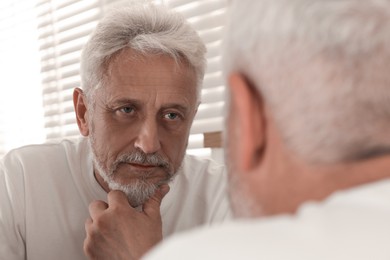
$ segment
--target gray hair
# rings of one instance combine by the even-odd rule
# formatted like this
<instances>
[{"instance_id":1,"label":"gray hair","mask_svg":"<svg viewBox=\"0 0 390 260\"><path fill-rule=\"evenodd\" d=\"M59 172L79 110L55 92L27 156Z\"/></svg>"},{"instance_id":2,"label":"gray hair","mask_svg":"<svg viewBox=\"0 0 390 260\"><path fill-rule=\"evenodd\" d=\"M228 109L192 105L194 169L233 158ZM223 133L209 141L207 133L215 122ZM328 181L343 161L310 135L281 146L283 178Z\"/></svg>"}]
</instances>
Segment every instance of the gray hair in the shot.
<instances>
[{"instance_id":1,"label":"gray hair","mask_svg":"<svg viewBox=\"0 0 390 260\"><path fill-rule=\"evenodd\" d=\"M142 2L134 2L127 6L111 10L100 22L83 49L81 57L81 77L82 87L90 100L93 92L98 88L105 84L108 65L116 55L126 48L130 48L142 55L152 55L165 54L175 59L176 63L183 61L187 62L195 71L197 79L197 94L199 99L206 63L205 52L206 54L206 47L197 33L181 15L163 6L158 6L146 1Z\"/></svg>"},{"instance_id":2,"label":"gray hair","mask_svg":"<svg viewBox=\"0 0 390 260\"><path fill-rule=\"evenodd\" d=\"M256 87L262 95L267 106L271 107L271 112L287 146L307 161L314 163L331 163L357 160L390 153L390 0L240 0L235 2L231 8L230 23L225 40L224 70L226 74L236 71L243 73Z\"/></svg>"}]
</instances>

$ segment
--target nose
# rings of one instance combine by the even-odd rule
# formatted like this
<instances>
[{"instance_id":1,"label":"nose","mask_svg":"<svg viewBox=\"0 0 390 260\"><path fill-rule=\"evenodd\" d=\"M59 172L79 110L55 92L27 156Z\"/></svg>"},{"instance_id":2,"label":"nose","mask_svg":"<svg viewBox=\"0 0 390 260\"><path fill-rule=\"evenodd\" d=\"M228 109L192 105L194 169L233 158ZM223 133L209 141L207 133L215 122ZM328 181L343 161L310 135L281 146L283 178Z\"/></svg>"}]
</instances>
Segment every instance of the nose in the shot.
<instances>
[{"instance_id":1,"label":"nose","mask_svg":"<svg viewBox=\"0 0 390 260\"><path fill-rule=\"evenodd\" d=\"M134 144L136 148L141 149L144 153L149 154L151 154L157 152L161 147L160 140L158 130L158 125L156 121L154 120L147 120L145 121L144 121L140 128L139 133Z\"/></svg>"}]
</instances>

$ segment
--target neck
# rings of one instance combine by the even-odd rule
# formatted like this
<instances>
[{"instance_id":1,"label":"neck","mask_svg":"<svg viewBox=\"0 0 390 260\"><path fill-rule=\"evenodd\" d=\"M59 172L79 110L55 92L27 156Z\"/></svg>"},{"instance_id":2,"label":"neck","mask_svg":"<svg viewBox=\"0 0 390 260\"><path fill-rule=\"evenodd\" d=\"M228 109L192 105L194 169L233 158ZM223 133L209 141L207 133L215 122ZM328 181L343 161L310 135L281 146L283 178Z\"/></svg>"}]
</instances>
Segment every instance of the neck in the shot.
<instances>
[{"instance_id":1,"label":"neck","mask_svg":"<svg viewBox=\"0 0 390 260\"><path fill-rule=\"evenodd\" d=\"M299 161L285 160L276 164L271 164L263 170L272 173L272 177L268 176L266 181L268 187L272 187L272 190L266 187L261 187L266 190L264 192L263 210L265 215L270 215L286 213L295 213L299 206L308 201L321 201L325 199L335 192L349 189L385 179L390 177L390 156L384 156L379 158L375 158L363 161L329 166L309 166Z\"/></svg>"},{"instance_id":2,"label":"neck","mask_svg":"<svg viewBox=\"0 0 390 260\"><path fill-rule=\"evenodd\" d=\"M250 174L250 179L245 181L252 194L256 194L256 203L262 206L262 215L270 215L290 213L295 213L302 204L309 201L320 201L324 200L337 191L342 191L385 179L390 177L390 156L373 157L369 159L345 163L341 163L329 165L310 164L305 161L292 152L286 147L276 126L274 125L273 120L268 120L267 137L266 144L259 160L258 167L255 174Z\"/></svg>"}]
</instances>

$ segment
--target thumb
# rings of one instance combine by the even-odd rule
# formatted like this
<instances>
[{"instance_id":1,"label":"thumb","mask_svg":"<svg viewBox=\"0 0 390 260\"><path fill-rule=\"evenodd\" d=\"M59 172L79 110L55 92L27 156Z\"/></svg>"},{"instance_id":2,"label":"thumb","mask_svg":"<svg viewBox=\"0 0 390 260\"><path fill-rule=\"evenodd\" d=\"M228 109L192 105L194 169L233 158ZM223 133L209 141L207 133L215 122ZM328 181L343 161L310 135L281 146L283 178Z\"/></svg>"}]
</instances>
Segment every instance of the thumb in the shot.
<instances>
[{"instance_id":1,"label":"thumb","mask_svg":"<svg viewBox=\"0 0 390 260\"><path fill-rule=\"evenodd\" d=\"M162 184L151 197L144 203L143 207L143 211L144 211L146 215L150 216L154 215L158 215L159 217L160 211L160 207L162 200L169 191L170 189L169 185L165 184Z\"/></svg>"},{"instance_id":2,"label":"thumb","mask_svg":"<svg viewBox=\"0 0 390 260\"><path fill-rule=\"evenodd\" d=\"M116 206L127 205L128 207L129 203L126 195L124 192L117 190L113 190L108 193L107 198L109 207Z\"/></svg>"}]
</instances>

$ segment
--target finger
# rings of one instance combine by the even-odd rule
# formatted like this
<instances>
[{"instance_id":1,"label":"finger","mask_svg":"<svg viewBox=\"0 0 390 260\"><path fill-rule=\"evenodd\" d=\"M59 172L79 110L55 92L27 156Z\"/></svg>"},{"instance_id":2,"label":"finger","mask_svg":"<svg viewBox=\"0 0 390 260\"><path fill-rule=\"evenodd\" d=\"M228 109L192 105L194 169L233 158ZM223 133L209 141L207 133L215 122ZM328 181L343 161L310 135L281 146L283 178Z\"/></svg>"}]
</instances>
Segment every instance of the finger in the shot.
<instances>
[{"instance_id":1,"label":"finger","mask_svg":"<svg viewBox=\"0 0 390 260\"><path fill-rule=\"evenodd\" d=\"M88 237L91 230L91 228L93 224L92 218L88 217L90 218L87 218L84 225L87 237Z\"/></svg>"},{"instance_id":2,"label":"finger","mask_svg":"<svg viewBox=\"0 0 390 260\"><path fill-rule=\"evenodd\" d=\"M130 207L130 205L128 201L128 199L125 193L121 191L115 190L108 192L108 201L109 207L120 206L126 205Z\"/></svg>"},{"instance_id":3,"label":"finger","mask_svg":"<svg viewBox=\"0 0 390 260\"><path fill-rule=\"evenodd\" d=\"M87 257L88 259L92 259L92 255L93 251L91 245L92 244L91 241L90 235L87 228L87 225L92 225L92 221L90 224L84 224L86 225L86 229L87 231L86 236L83 243L83 249L84 253Z\"/></svg>"},{"instance_id":4,"label":"finger","mask_svg":"<svg viewBox=\"0 0 390 260\"><path fill-rule=\"evenodd\" d=\"M161 203L166 194L168 193L170 189L169 185L165 184L162 184L156 191L144 204L143 206L143 210L147 215L151 216L155 215L159 216Z\"/></svg>"},{"instance_id":5,"label":"finger","mask_svg":"<svg viewBox=\"0 0 390 260\"><path fill-rule=\"evenodd\" d=\"M93 222L92 218L88 217L90 218L87 218L84 225L86 233L86 237L87 239L92 231L93 227Z\"/></svg>"},{"instance_id":6,"label":"finger","mask_svg":"<svg viewBox=\"0 0 390 260\"><path fill-rule=\"evenodd\" d=\"M88 234L88 231L90 228L93 222L91 217L88 217L85 222L85 229L87 232Z\"/></svg>"},{"instance_id":7,"label":"finger","mask_svg":"<svg viewBox=\"0 0 390 260\"><path fill-rule=\"evenodd\" d=\"M97 200L92 202L89 205L89 212L92 219L92 220L96 218L99 215L105 210L108 208L108 204L102 201Z\"/></svg>"}]
</instances>

